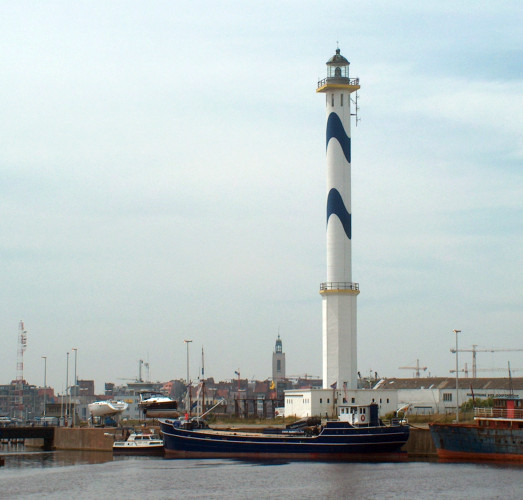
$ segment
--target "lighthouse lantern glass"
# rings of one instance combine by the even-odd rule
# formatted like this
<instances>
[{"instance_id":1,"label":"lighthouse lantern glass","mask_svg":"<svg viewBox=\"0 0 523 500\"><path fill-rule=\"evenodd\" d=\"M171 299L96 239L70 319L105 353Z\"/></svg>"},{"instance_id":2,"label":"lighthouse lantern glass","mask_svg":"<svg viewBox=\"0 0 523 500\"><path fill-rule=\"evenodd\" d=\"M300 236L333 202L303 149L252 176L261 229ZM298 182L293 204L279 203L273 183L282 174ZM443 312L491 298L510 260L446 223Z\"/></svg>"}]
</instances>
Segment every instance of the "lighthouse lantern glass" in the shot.
<instances>
[{"instance_id":1,"label":"lighthouse lantern glass","mask_svg":"<svg viewBox=\"0 0 523 500\"><path fill-rule=\"evenodd\" d=\"M349 76L349 66L347 65L329 65L328 68L328 78L348 78Z\"/></svg>"}]
</instances>

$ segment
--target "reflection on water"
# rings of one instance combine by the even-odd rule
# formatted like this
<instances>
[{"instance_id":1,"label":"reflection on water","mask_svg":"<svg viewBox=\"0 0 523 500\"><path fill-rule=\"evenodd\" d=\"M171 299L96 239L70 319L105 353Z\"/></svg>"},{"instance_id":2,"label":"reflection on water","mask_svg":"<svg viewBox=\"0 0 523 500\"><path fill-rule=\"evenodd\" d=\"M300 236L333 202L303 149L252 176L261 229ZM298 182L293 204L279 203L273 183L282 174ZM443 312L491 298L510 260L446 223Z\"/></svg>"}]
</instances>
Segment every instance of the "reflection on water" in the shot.
<instances>
[{"instance_id":1,"label":"reflection on water","mask_svg":"<svg viewBox=\"0 0 523 500\"><path fill-rule=\"evenodd\" d=\"M6 466L0 468L0 498L27 499L49 497L55 499L76 499L107 498L107 492L120 487L118 498L133 499L162 499L183 497L193 499L287 498L314 499L352 496L359 500L375 498L400 499L410 498L434 500L464 498L484 499L501 498L507 499L518 498L523 490L522 465L503 466L496 464L447 464L435 462L369 463L335 463L278 461L258 463L223 459L195 460L165 459L158 457L113 457L110 452L77 452L65 451L45 452L21 448L0 449L6 460Z\"/></svg>"},{"instance_id":2,"label":"reflection on water","mask_svg":"<svg viewBox=\"0 0 523 500\"><path fill-rule=\"evenodd\" d=\"M23 468L56 467L80 464L94 464L107 462L113 460L112 453L108 452L86 451L43 451L37 448L28 448L22 445L7 445L3 444L0 448L0 455L4 457L5 461L4 468Z\"/></svg>"}]
</instances>

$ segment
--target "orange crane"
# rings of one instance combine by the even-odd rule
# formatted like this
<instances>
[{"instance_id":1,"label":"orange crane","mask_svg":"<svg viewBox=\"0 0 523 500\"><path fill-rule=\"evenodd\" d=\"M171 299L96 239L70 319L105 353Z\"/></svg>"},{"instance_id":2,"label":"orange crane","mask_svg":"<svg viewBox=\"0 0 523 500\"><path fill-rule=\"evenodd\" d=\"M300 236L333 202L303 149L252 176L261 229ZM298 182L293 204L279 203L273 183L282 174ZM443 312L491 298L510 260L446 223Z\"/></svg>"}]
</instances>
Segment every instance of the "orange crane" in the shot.
<instances>
[{"instance_id":1,"label":"orange crane","mask_svg":"<svg viewBox=\"0 0 523 500\"><path fill-rule=\"evenodd\" d=\"M403 369L416 370L416 378L420 378L420 370L425 371L427 370L427 367L420 367L419 359L417 359L416 362L416 366L414 367L407 366L401 367L399 367L399 369Z\"/></svg>"},{"instance_id":2,"label":"orange crane","mask_svg":"<svg viewBox=\"0 0 523 500\"><path fill-rule=\"evenodd\" d=\"M476 356L477 352L506 352L523 351L523 349L499 348L484 348L478 349L476 345L472 345L472 349L458 349L457 352L472 352L472 360L473 364L472 369L472 377L477 379L477 369ZM452 353L456 353L456 349L451 347L450 352Z\"/></svg>"}]
</instances>

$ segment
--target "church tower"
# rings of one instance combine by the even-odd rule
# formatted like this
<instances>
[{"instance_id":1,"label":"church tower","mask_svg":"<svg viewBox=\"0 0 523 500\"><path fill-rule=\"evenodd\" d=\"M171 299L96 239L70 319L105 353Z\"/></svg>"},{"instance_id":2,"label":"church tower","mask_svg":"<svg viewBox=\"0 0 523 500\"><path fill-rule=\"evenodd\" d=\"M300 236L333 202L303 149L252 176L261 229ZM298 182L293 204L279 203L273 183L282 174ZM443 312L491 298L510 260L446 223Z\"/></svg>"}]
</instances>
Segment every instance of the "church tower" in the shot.
<instances>
[{"instance_id":1,"label":"church tower","mask_svg":"<svg viewBox=\"0 0 523 500\"><path fill-rule=\"evenodd\" d=\"M278 337L275 344L275 349L273 353L272 362L272 380L276 382L282 380L286 378L285 371L285 354L282 349L282 342L278 333Z\"/></svg>"}]
</instances>

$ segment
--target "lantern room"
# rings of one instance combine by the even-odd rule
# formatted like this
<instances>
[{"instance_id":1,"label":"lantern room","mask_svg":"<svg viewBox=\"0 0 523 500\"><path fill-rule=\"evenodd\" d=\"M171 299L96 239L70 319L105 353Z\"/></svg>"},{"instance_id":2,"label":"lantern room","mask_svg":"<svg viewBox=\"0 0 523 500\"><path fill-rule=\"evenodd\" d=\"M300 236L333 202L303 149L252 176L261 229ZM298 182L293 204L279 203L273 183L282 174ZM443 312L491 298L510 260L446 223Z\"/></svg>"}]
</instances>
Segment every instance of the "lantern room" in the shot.
<instances>
[{"instance_id":1,"label":"lantern room","mask_svg":"<svg viewBox=\"0 0 523 500\"><path fill-rule=\"evenodd\" d=\"M336 54L327 61L327 79L335 78L334 79L344 78L349 79L349 67L350 63L345 57L340 54L340 50L338 47L336 50Z\"/></svg>"}]
</instances>

